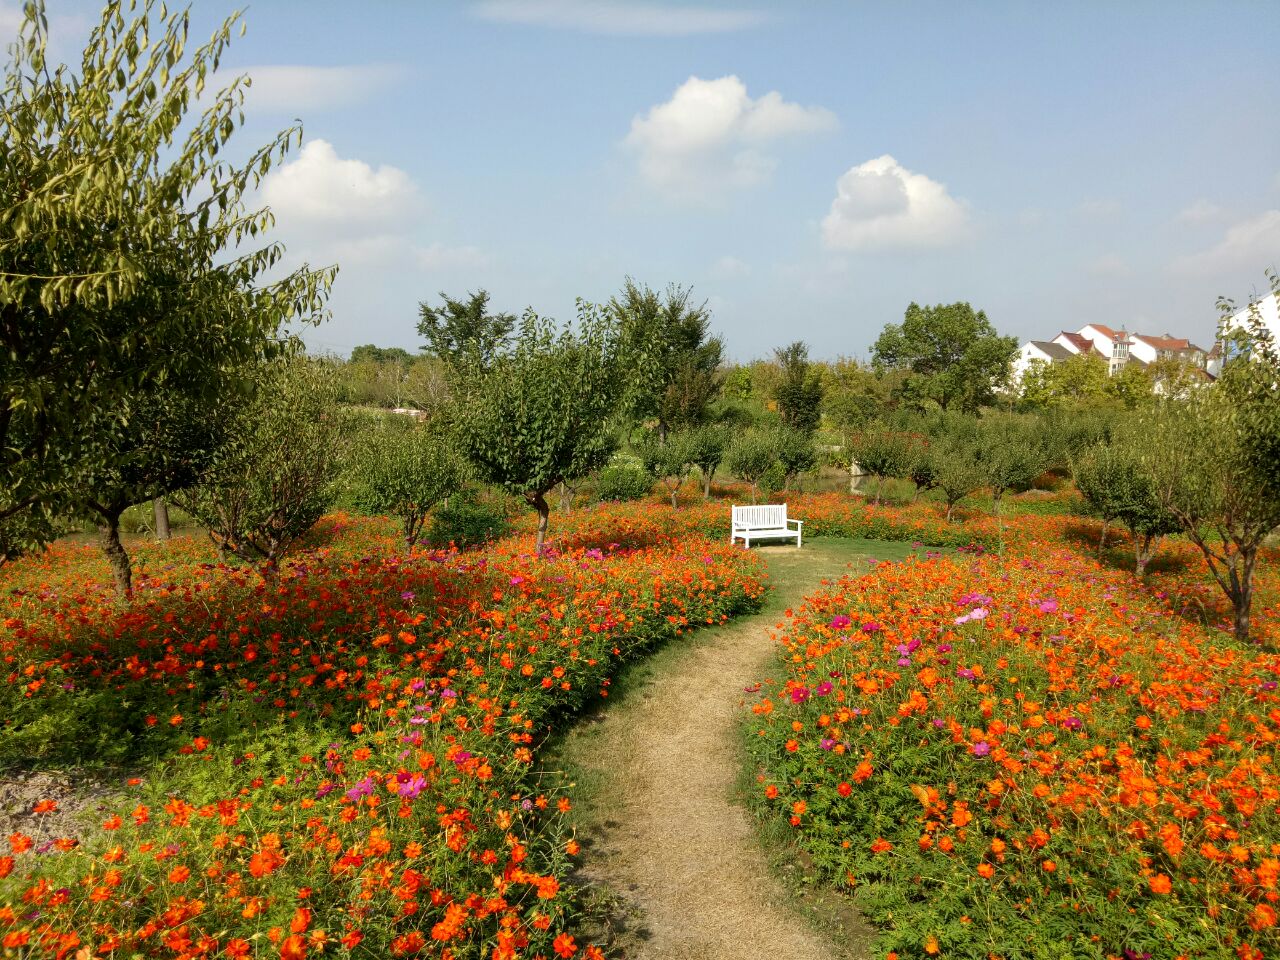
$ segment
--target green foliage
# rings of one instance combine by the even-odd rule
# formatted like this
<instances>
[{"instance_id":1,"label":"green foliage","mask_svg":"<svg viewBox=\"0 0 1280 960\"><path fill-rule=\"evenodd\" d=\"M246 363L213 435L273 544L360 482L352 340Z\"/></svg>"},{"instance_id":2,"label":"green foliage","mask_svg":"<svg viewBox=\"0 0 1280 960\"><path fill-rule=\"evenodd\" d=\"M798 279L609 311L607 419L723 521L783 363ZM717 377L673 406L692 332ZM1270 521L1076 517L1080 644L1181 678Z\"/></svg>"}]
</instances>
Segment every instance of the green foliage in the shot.
<instances>
[{"instance_id":1,"label":"green foliage","mask_svg":"<svg viewBox=\"0 0 1280 960\"><path fill-rule=\"evenodd\" d=\"M860 430L890 407L891 401L884 379L855 360L837 360L829 369L822 404L823 415L832 427L846 434Z\"/></svg>"},{"instance_id":2,"label":"green foliage","mask_svg":"<svg viewBox=\"0 0 1280 960\"><path fill-rule=\"evenodd\" d=\"M638 452L645 471L658 479L668 491L673 509L677 507L677 495L680 487L692 468L695 450L691 433L685 430L669 434L664 444L655 437L650 437L641 446Z\"/></svg>"},{"instance_id":3,"label":"green foliage","mask_svg":"<svg viewBox=\"0 0 1280 960\"><path fill-rule=\"evenodd\" d=\"M900 393L904 401L918 407L936 404L943 409L973 412L994 402L996 393L1008 380L1011 364L1018 351L1017 339L998 335L983 311L976 311L967 303L920 307L914 303L908 305L902 325L890 324L885 327L873 348L873 364L876 369L906 371L911 375L903 382Z\"/></svg>"},{"instance_id":4,"label":"green foliage","mask_svg":"<svg viewBox=\"0 0 1280 960\"><path fill-rule=\"evenodd\" d=\"M557 484L589 474L606 464L616 445L611 422L619 407L626 378L620 364L621 343L617 326L597 307L579 300L577 326L556 332L550 322L527 310L513 344L484 363L482 357L468 356L462 368L453 410L458 446L483 480L499 485L523 499L539 513L538 548L542 548L550 509L544 497Z\"/></svg>"},{"instance_id":5,"label":"green foliage","mask_svg":"<svg viewBox=\"0 0 1280 960\"><path fill-rule=\"evenodd\" d=\"M1211 573L1234 607L1236 636L1243 642L1249 639L1254 567L1259 549L1267 537L1280 526L1280 497L1275 496L1274 479L1259 468L1249 416L1242 412L1230 387L1220 386L1197 391L1188 401L1166 400L1140 415L1116 440L1131 445L1153 482L1156 497L1163 508L1178 518L1184 532L1200 550ZM1275 378L1280 369L1260 363L1244 377Z\"/></svg>"},{"instance_id":6,"label":"green foliage","mask_svg":"<svg viewBox=\"0 0 1280 960\"><path fill-rule=\"evenodd\" d=\"M465 467L446 438L411 420L407 423L391 421L366 434L354 456L355 505L366 513L400 516L406 543L413 544L418 540L431 510L455 494L466 480Z\"/></svg>"},{"instance_id":7,"label":"green foliage","mask_svg":"<svg viewBox=\"0 0 1280 960\"><path fill-rule=\"evenodd\" d=\"M798 341L775 351L775 356L780 369L780 377L773 389L773 395L783 424L792 429L810 435L815 431L820 421L824 389L820 372L809 362L807 345Z\"/></svg>"},{"instance_id":8,"label":"green foliage","mask_svg":"<svg viewBox=\"0 0 1280 960\"><path fill-rule=\"evenodd\" d=\"M879 502L884 478L910 478L912 469L919 457L918 449L919 443L910 435L882 422L874 422L850 437L847 449L849 457L848 467L852 470L856 466L866 473L876 477L878 482L875 502Z\"/></svg>"},{"instance_id":9,"label":"green foliage","mask_svg":"<svg viewBox=\"0 0 1280 960\"><path fill-rule=\"evenodd\" d=\"M510 532L511 524L508 514L500 505L471 497L455 496L432 515L426 538L433 547L446 548L452 546L462 549L481 545L502 538Z\"/></svg>"},{"instance_id":10,"label":"green foliage","mask_svg":"<svg viewBox=\"0 0 1280 960\"><path fill-rule=\"evenodd\" d=\"M1164 507L1157 496L1150 472L1143 466L1131 445L1098 445L1084 452L1072 464L1076 484L1088 508L1105 521L1120 521L1127 527L1133 539L1135 548L1136 574L1141 577L1161 537L1180 531L1179 520Z\"/></svg>"},{"instance_id":11,"label":"green foliage","mask_svg":"<svg viewBox=\"0 0 1280 960\"><path fill-rule=\"evenodd\" d=\"M277 359L262 367L254 400L240 409L230 423L224 440L199 484L174 496L174 501L206 527L221 552L251 563L261 561L264 576L273 577L280 559L334 503L352 435L351 420L336 404L336 380L328 363L299 356Z\"/></svg>"},{"instance_id":12,"label":"green foliage","mask_svg":"<svg viewBox=\"0 0 1280 960\"><path fill-rule=\"evenodd\" d=\"M999 415L986 418L979 422L977 439L980 447L980 457L985 472L984 485L992 490L994 512L999 513L1003 496L1007 492L1019 493L1029 489L1033 482L1050 464L1049 438L1044 435L1035 419L1010 415Z\"/></svg>"},{"instance_id":13,"label":"green foliage","mask_svg":"<svg viewBox=\"0 0 1280 960\"><path fill-rule=\"evenodd\" d=\"M482 289L470 294L467 301L456 300L441 292L442 306L434 307L425 301L420 303L418 331L426 340L425 351L454 368L469 364L485 369L508 344L516 320L512 313L489 313L489 293Z\"/></svg>"},{"instance_id":14,"label":"green foliage","mask_svg":"<svg viewBox=\"0 0 1280 960\"><path fill-rule=\"evenodd\" d=\"M653 489L654 476L636 464L619 463L608 466L600 472L596 484L596 495L599 500L624 502L646 499Z\"/></svg>"},{"instance_id":15,"label":"green foliage","mask_svg":"<svg viewBox=\"0 0 1280 960\"><path fill-rule=\"evenodd\" d=\"M353 348L349 358L351 363L360 363L367 362L382 365L396 365L407 366L412 359L412 355L405 348L395 347L384 348L371 344L363 344Z\"/></svg>"},{"instance_id":16,"label":"green foliage","mask_svg":"<svg viewBox=\"0 0 1280 960\"><path fill-rule=\"evenodd\" d=\"M691 463L698 468L702 476L704 498L709 498L712 480L723 459L730 440L730 435L727 427L716 424L709 424L696 428L688 433L688 439L690 446L689 458Z\"/></svg>"},{"instance_id":17,"label":"green foliage","mask_svg":"<svg viewBox=\"0 0 1280 960\"><path fill-rule=\"evenodd\" d=\"M756 429L741 432L730 444L724 455L725 466L731 473L751 485L753 504L758 500L761 482L769 470L779 462L779 433L775 430Z\"/></svg>"},{"instance_id":18,"label":"green foliage","mask_svg":"<svg viewBox=\"0 0 1280 960\"><path fill-rule=\"evenodd\" d=\"M268 283L261 279L282 260L280 244L255 245L273 223L269 210L246 211L244 200L302 135L299 127L288 128L236 165L227 160L230 139L241 121L247 77L240 77L213 97L192 123L188 116L230 43L239 15L226 19L203 46L187 47L190 10L169 14L155 1L136 5L108 2L74 69L47 62L47 27L43 3L27 3L19 39L9 50L0 102L0 410L0 518L8 548L47 539L51 518L66 513L91 474L120 467L133 429L127 401L145 387L180 389L186 396L213 404L240 391L245 367L278 351L277 333L287 321L321 319L333 272L300 268ZM13 524L2 521L21 514L35 514Z\"/></svg>"},{"instance_id":19,"label":"green foliage","mask_svg":"<svg viewBox=\"0 0 1280 960\"><path fill-rule=\"evenodd\" d=\"M782 488L787 490L802 473L812 469L817 463L817 453L812 434L783 424L774 431L777 463L781 470Z\"/></svg>"},{"instance_id":20,"label":"green foliage","mask_svg":"<svg viewBox=\"0 0 1280 960\"><path fill-rule=\"evenodd\" d=\"M942 492L946 505L946 516L949 521L957 504L987 483L988 472L983 460L983 448L976 422L962 417L950 417L945 423L931 444L931 457L936 488Z\"/></svg>"},{"instance_id":21,"label":"green foliage","mask_svg":"<svg viewBox=\"0 0 1280 960\"><path fill-rule=\"evenodd\" d=\"M1234 311L1234 304L1224 299L1220 304L1224 322L1221 333L1229 356L1219 386L1231 399L1238 419L1244 458L1270 499L1280 500L1280 348L1263 322L1259 302L1251 303L1243 327L1229 328L1225 324ZM1280 307L1280 273L1268 272L1271 295Z\"/></svg>"},{"instance_id":22,"label":"green foliage","mask_svg":"<svg viewBox=\"0 0 1280 960\"><path fill-rule=\"evenodd\" d=\"M659 436L664 439L668 430L694 427L706 421L710 403L719 395L723 380L719 370L723 352L723 341L710 335L710 313L705 303L693 305L691 289L671 284L662 295L628 277L620 294L610 299L607 309L620 331L628 361L629 391L625 401L626 414L635 419L657 419Z\"/></svg>"}]
</instances>

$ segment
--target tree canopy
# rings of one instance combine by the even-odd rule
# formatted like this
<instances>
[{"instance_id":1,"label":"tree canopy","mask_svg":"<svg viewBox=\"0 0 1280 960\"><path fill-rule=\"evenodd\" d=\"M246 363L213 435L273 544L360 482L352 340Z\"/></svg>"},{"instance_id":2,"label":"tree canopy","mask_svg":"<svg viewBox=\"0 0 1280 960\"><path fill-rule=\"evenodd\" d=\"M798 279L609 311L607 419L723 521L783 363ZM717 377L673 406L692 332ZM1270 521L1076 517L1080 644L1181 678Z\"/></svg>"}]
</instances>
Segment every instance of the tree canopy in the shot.
<instances>
[{"instance_id":1,"label":"tree canopy","mask_svg":"<svg viewBox=\"0 0 1280 960\"><path fill-rule=\"evenodd\" d=\"M441 291L442 306L434 307L424 300L419 306L418 332L425 338L424 351L455 367L469 361L486 367L508 343L517 318L512 314L503 312L491 313L489 309L490 293L482 289L470 294L467 300L454 299Z\"/></svg>"},{"instance_id":2,"label":"tree canopy","mask_svg":"<svg viewBox=\"0 0 1280 960\"><path fill-rule=\"evenodd\" d=\"M321 320L334 269L314 271L304 266L268 283L263 278L284 254L278 242L255 246L274 222L270 210L247 211L244 198L301 137L301 127L288 127L237 165L228 160L228 141L241 123L247 77L241 76L215 95L192 123L188 119L228 46L240 15L229 17L200 47L188 48L189 10L170 14L155 0L126 5L119 0L107 4L75 70L47 60L47 21L42 3L29 3L5 71L0 107L0 500L7 551L48 538L46 519L71 509L70 494L87 474L114 467L127 445L103 441L131 431L129 399L146 386L176 385L195 402L219 403L239 391L247 366L279 350L279 332L288 320Z\"/></svg>"},{"instance_id":3,"label":"tree canopy","mask_svg":"<svg viewBox=\"0 0 1280 960\"><path fill-rule=\"evenodd\" d=\"M528 310L512 343L486 363L472 354L463 366L453 411L458 444L481 478L525 499L539 514L538 549L542 550L550 512L545 496L556 484L583 476L605 465L615 446L611 424L626 385L619 361L621 345L618 327L596 306L579 300L577 324L557 331L552 322Z\"/></svg>"},{"instance_id":4,"label":"tree canopy","mask_svg":"<svg viewBox=\"0 0 1280 960\"><path fill-rule=\"evenodd\" d=\"M972 412L995 401L995 392L1007 382L1012 361L1018 350L1017 339L997 334L984 312L964 302L923 307L913 302L906 308L903 324L887 324L873 347L873 365L878 369L907 371L911 374L902 385L903 399L919 406L932 402L944 409Z\"/></svg>"}]
</instances>

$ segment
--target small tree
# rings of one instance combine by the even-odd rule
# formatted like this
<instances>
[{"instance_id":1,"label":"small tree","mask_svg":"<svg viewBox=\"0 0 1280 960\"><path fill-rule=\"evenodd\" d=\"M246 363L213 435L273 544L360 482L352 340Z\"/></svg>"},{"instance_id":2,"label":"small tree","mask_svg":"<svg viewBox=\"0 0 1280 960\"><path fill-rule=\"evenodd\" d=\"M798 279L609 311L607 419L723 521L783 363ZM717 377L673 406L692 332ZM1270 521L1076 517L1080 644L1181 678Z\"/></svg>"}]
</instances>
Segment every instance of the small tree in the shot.
<instances>
[{"instance_id":1,"label":"small tree","mask_svg":"<svg viewBox=\"0 0 1280 960\"><path fill-rule=\"evenodd\" d=\"M583 476L605 466L616 444L610 422L617 412L626 382L619 364L621 344L617 328L597 306L579 300L577 326L556 332L550 322L527 310L512 346L495 354L490 365L473 358L464 367L453 411L459 448L483 480L498 484L526 501L538 513L537 550L543 551L550 512L545 496L562 481Z\"/></svg>"},{"instance_id":2,"label":"small tree","mask_svg":"<svg viewBox=\"0 0 1280 960\"><path fill-rule=\"evenodd\" d=\"M188 44L190 9L169 13L155 0L134 4L110 0L72 68L49 62L44 3L24 3L23 23L0 80L0 419L0 519L8 548L37 545L53 532L52 517L80 508L88 478L126 469L110 452L126 449L135 430L127 411L139 394L153 387L180 384L183 392L213 405L238 388L240 372L279 350L278 330L291 320L321 320L333 270L277 272L284 250L275 242L256 247L275 222L269 209L246 210L245 200L301 137L300 127L286 129L255 151L228 142L244 121L243 102L249 78L241 76L193 111L239 27L239 14L226 19L203 45Z\"/></svg>"},{"instance_id":3,"label":"small tree","mask_svg":"<svg viewBox=\"0 0 1280 960\"><path fill-rule=\"evenodd\" d=\"M242 407L232 421L225 441L215 454L210 467L199 484L174 496L175 502L204 525L220 553L257 565L265 579L273 579L283 556L333 504L351 440L349 421L337 405L337 378L328 363L296 356L279 359L263 366L254 400Z\"/></svg>"},{"instance_id":4,"label":"small tree","mask_svg":"<svg viewBox=\"0 0 1280 960\"><path fill-rule=\"evenodd\" d=\"M366 512L400 517L406 543L413 546L421 538L429 513L456 493L466 481L466 473L462 462L451 448L448 439L415 422L402 423L394 421L382 425L365 439L356 453L353 473L356 486L355 504Z\"/></svg>"},{"instance_id":5,"label":"small tree","mask_svg":"<svg viewBox=\"0 0 1280 960\"><path fill-rule=\"evenodd\" d=\"M913 444L907 436L882 422L876 422L851 437L847 448L849 452L849 468L852 474L855 465L878 479L873 504L877 505L881 502L885 478L907 477L915 460Z\"/></svg>"},{"instance_id":6,"label":"small tree","mask_svg":"<svg viewBox=\"0 0 1280 960\"><path fill-rule=\"evenodd\" d=\"M783 490L788 490L801 474L813 468L817 463L817 451L811 434L784 425L776 431L776 442L777 461L782 471Z\"/></svg>"},{"instance_id":7,"label":"small tree","mask_svg":"<svg viewBox=\"0 0 1280 960\"><path fill-rule=\"evenodd\" d=\"M955 507L965 498L982 487L987 480L987 470L983 462L983 447L977 434L976 423L968 418L954 417L947 420L931 446L931 450L936 486L943 494L946 505L946 520L951 521Z\"/></svg>"},{"instance_id":8,"label":"small tree","mask_svg":"<svg viewBox=\"0 0 1280 960\"><path fill-rule=\"evenodd\" d=\"M1092 511L1109 520L1119 520L1129 529L1135 552L1135 575L1142 577L1163 536L1178 532L1181 528L1178 518L1163 508L1157 496L1150 474L1143 466L1130 447L1123 445L1098 445L1086 451L1074 461L1073 470L1079 490Z\"/></svg>"},{"instance_id":9,"label":"small tree","mask_svg":"<svg viewBox=\"0 0 1280 960\"><path fill-rule=\"evenodd\" d=\"M82 480L82 491L75 497L76 512L91 519L100 529L102 548L111 566L117 597L129 597L132 593L131 560L120 538L120 518L129 507L157 498L156 516L161 516L160 498L195 484L207 467L222 436L227 407L204 408L198 399L175 389L152 387L134 395L109 417L123 416L132 428L126 434L107 429L101 433L102 452L94 467L87 469Z\"/></svg>"},{"instance_id":10,"label":"small tree","mask_svg":"<svg viewBox=\"0 0 1280 960\"><path fill-rule=\"evenodd\" d=\"M665 444L654 437L641 446L639 453L645 470L654 475L668 491L673 509L678 507L677 495L680 487L693 465L694 448L691 435L685 431L668 434Z\"/></svg>"},{"instance_id":11,"label":"small tree","mask_svg":"<svg viewBox=\"0 0 1280 960\"><path fill-rule=\"evenodd\" d=\"M807 345L798 341L775 351L775 357L780 369L780 377L773 390L773 396L777 404L779 414L784 425L806 434L812 434L820 422L824 389L820 372L809 362Z\"/></svg>"},{"instance_id":12,"label":"small tree","mask_svg":"<svg viewBox=\"0 0 1280 960\"><path fill-rule=\"evenodd\" d=\"M712 479L723 459L729 442L728 431L723 427L716 425L705 425L691 431L688 435L690 446L690 462L699 469L701 474L704 499L710 499Z\"/></svg>"},{"instance_id":13,"label":"small tree","mask_svg":"<svg viewBox=\"0 0 1280 960\"><path fill-rule=\"evenodd\" d=\"M1280 525L1280 500L1270 488L1272 481L1256 467L1250 451L1247 421L1228 390L1220 386L1200 391L1188 401L1164 401L1142 416L1123 440L1133 445L1153 482L1156 497L1162 508L1177 517L1184 532L1201 552L1212 575L1234 607L1234 635L1242 642L1248 641L1257 555L1266 537ZM1261 365L1240 375L1280 377L1280 367L1265 371Z\"/></svg>"},{"instance_id":14,"label":"small tree","mask_svg":"<svg viewBox=\"0 0 1280 960\"><path fill-rule=\"evenodd\" d=\"M1001 515L1003 495L1007 492L1021 492L1029 489L1034 480L1048 466L1048 456L1034 422L1011 416L996 416L979 421L978 439L981 449L981 457L986 473L986 485L992 490L993 514Z\"/></svg>"},{"instance_id":15,"label":"small tree","mask_svg":"<svg viewBox=\"0 0 1280 960\"><path fill-rule=\"evenodd\" d=\"M757 502L760 481L778 461L778 434L774 431L755 429L740 434L729 446L725 453L725 464L730 472L751 486L753 504Z\"/></svg>"}]
</instances>

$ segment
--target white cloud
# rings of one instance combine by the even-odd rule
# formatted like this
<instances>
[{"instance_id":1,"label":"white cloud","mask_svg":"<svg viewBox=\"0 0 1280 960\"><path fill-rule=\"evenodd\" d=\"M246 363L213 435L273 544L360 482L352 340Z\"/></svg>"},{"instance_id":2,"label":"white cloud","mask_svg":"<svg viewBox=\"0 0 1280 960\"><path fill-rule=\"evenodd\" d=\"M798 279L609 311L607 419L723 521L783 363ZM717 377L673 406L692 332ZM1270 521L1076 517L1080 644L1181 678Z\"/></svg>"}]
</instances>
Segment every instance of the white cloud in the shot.
<instances>
[{"instance_id":1,"label":"white cloud","mask_svg":"<svg viewBox=\"0 0 1280 960\"><path fill-rule=\"evenodd\" d=\"M703 198L730 188L751 186L768 178L777 162L759 149L770 141L834 129L838 125L835 116L825 108L804 106L786 101L775 90L752 100L743 81L733 75L711 80L692 77L676 89L671 99L634 118L624 144L636 154L641 176L655 188L675 198Z\"/></svg>"},{"instance_id":2,"label":"white cloud","mask_svg":"<svg viewBox=\"0 0 1280 960\"><path fill-rule=\"evenodd\" d=\"M489 266L489 257L476 247L468 245L452 247L436 242L424 247L415 247L413 252L416 263L422 268L432 272L451 271L468 268Z\"/></svg>"},{"instance_id":3,"label":"white cloud","mask_svg":"<svg viewBox=\"0 0 1280 960\"><path fill-rule=\"evenodd\" d=\"M417 187L405 172L393 166L382 165L375 169L361 160L340 158L330 143L321 138L306 143L296 157L269 173L262 186L262 198L272 209L280 226L287 228L299 223L313 230L338 232L347 237L354 235L374 236L395 231L421 213L423 205Z\"/></svg>"},{"instance_id":4,"label":"white cloud","mask_svg":"<svg viewBox=\"0 0 1280 960\"><path fill-rule=\"evenodd\" d=\"M1222 240L1207 250L1178 258L1172 265L1173 271L1195 274L1230 274L1252 278L1260 274L1263 269L1280 264L1280 209L1272 209L1229 227Z\"/></svg>"},{"instance_id":5,"label":"white cloud","mask_svg":"<svg viewBox=\"0 0 1280 960\"><path fill-rule=\"evenodd\" d=\"M1076 209L1077 216L1088 222L1105 222L1113 220L1122 212L1122 206L1118 201L1108 198L1093 198L1081 202Z\"/></svg>"},{"instance_id":6,"label":"white cloud","mask_svg":"<svg viewBox=\"0 0 1280 960\"><path fill-rule=\"evenodd\" d=\"M277 112L314 111L349 106L367 101L403 78L405 74L403 67L387 64L345 66L261 65L230 70L234 75L248 74L253 81L246 98L249 109Z\"/></svg>"},{"instance_id":7,"label":"white cloud","mask_svg":"<svg viewBox=\"0 0 1280 960\"><path fill-rule=\"evenodd\" d=\"M737 31L761 25L769 18L762 12L745 9L681 6L672 4L624 2L620 0L484 0L472 8L476 16L489 21L572 29L588 33L622 35L679 36Z\"/></svg>"},{"instance_id":8,"label":"white cloud","mask_svg":"<svg viewBox=\"0 0 1280 960\"><path fill-rule=\"evenodd\" d=\"M1121 256L1114 254L1109 254L1098 257L1086 265L1086 269L1093 276L1105 279L1121 279L1131 276L1133 271L1128 262Z\"/></svg>"},{"instance_id":9,"label":"white cloud","mask_svg":"<svg viewBox=\"0 0 1280 960\"><path fill-rule=\"evenodd\" d=\"M955 242L964 235L967 219L966 206L948 194L945 186L925 176L905 169L891 156L887 154L849 169L837 182L837 196L822 223L823 238L827 248L860 251L938 247Z\"/></svg>"},{"instance_id":10,"label":"white cloud","mask_svg":"<svg viewBox=\"0 0 1280 960\"><path fill-rule=\"evenodd\" d=\"M750 273L750 266L742 260L730 255L720 257L712 266L711 271L716 277L731 277L744 276Z\"/></svg>"},{"instance_id":11,"label":"white cloud","mask_svg":"<svg viewBox=\"0 0 1280 960\"><path fill-rule=\"evenodd\" d=\"M1204 199L1198 199L1179 212L1176 218L1178 222L1194 225L1201 225L1221 220L1225 212L1223 208L1218 205Z\"/></svg>"}]
</instances>

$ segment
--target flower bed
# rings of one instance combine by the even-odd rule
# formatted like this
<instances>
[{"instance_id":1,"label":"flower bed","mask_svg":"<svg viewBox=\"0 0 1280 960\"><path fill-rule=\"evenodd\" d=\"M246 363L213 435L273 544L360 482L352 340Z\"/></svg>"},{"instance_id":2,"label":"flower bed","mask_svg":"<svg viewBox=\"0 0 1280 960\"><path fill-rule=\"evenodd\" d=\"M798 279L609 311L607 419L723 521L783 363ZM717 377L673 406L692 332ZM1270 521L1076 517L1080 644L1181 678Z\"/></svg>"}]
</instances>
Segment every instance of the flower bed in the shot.
<instances>
[{"instance_id":1,"label":"flower bed","mask_svg":"<svg viewBox=\"0 0 1280 960\"><path fill-rule=\"evenodd\" d=\"M1125 575L1061 548L1042 547L1032 559L942 558L883 567L865 578L847 578L812 597L784 627L785 673L753 707L751 750L760 772L757 800L773 815L786 818L822 873L848 888L881 931L879 945L892 957L1267 957L1280 951L1276 923L1280 885L1280 778L1271 762L1280 728L1280 655L1249 649L1182 619Z\"/></svg>"},{"instance_id":2,"label":"flower bed","mask_svg":"<svg viewBox=\"0 0 1280 960\"><path fill-rule=\"evenodd\" d=\"M64 578L41 557L6 570L10 611L0 643L4 661L0 755L10 761L42 752L51 760L104 759L134 768L122 801L85 840L45 835L36 806L34 828L9 835L0 867L0 945L40 955L176 957L437 956L489 958L600 956L598 949L576 941L563 887L576 848L569 807L554 776L538 772L535 752L556 723L606 688L618 662L697 625L720 622L755 604L764 589L753 556L695 538L633 535L608 524L593 544L585 535L550 558L534 558L528 538L515 538L483 552L400 555L386 524L338 518L319 546L289 563L273 586L211 562L194 541L139 550L148 569L133 603L118 609L105 600L91 548L70 550Z\"/></svg>"}]
</instances>

